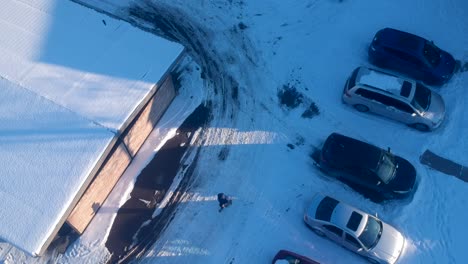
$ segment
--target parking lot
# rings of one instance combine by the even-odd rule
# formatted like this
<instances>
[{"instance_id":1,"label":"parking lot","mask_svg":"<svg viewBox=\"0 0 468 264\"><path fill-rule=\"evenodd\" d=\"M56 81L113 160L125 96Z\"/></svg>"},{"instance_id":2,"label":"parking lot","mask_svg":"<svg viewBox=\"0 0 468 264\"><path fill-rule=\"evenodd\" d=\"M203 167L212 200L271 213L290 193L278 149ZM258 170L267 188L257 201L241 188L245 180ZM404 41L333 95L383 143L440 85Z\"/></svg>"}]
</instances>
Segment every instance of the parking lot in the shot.
<instances>
[{"instance_id":1,"label":"parking lot","mask_svg":"<svg viewBox=\"0 0 468 264\"><path fill-rule=\"evenodd\" d=\"M426 149L461 164L467 163L463 155L468 143L465 135L468 128L465 111L467 75L460 71L444 86L434 88L446 102L446 118L441 126L432 132L422 133L403 124L374 115L359 112L341 102L343 87L352 70L361 65L368 65L367 50L374 35L381 28L394 27L429 38L460 61L466 61L466 27L465 4L460 1L411 2L395 1L391 3L357 2L350 1L334 2L303 1L293 4L280 2L240 4L236 2L229 8L242 14L239 20L223 17L222 21L209 26L223 33L223 37L229 39L231 33L222 26L230 23L235 26L241 20L247 27L241 32L259 54L256 63L237 65L244 59L235 39L224 42L222 37L215 37L212 42L221 44L216 50L234 55L228 71L236 77L240 85L238 117L234 120L221 117L206 128L206 140L202 149L190 198L182 205L168 229L148 254L148 262L175 263L268 263L279 249L285 248L303 254L323 263L365 263L365 260L327 240L319 237L305 227L302 218L304 209L316 191L325 193L378 216L398 229L406 238L408 242L399 263L461 263L467 257L460 245L466 236L464 224L468 217L464 212L464 196L467 186L464 182L421 164L418 159ZM316 169L310 156L332 131L342 133L392 151L410 161L417 170L417 190L410 199L392 200L376 204L340 182L329 178ZM291 107L282 104L277 92L286 87L292 88L299 92L298 103ZM234 197L233 205L219 214L214 196L221 191ZM214 16L219 18L219 6L206 4L198 21ZM174 5L190 15L203 7L194 5L184 8L180 2ZM319 114L309 118L302 115L312 103L317 106ZM227 148L228 153L223 160L218 159L220 151ZM226 104L238 104L233 101L226 100Z\"/></svg>"}]
</instances>

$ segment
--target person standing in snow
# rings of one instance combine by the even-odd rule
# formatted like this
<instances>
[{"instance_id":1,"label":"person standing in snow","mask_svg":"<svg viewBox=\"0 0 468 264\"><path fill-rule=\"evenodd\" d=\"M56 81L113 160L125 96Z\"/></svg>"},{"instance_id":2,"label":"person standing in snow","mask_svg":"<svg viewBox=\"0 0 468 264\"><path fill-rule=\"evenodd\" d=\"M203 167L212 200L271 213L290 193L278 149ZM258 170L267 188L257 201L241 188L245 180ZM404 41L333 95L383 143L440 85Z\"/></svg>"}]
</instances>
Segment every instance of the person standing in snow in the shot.
<instances>
[{"instance_id":1,"label":"person standing in snow","mask_svg":"<svg viewBox=\"0 0 468 264\"><path fill-rule=\"evenodd\" d=\"M227 196L223 193L218 193L217 197L219 204L220 207L219 211L220 213L223 209L232 204L232 200Z\"/></svg>"}]
</instances>

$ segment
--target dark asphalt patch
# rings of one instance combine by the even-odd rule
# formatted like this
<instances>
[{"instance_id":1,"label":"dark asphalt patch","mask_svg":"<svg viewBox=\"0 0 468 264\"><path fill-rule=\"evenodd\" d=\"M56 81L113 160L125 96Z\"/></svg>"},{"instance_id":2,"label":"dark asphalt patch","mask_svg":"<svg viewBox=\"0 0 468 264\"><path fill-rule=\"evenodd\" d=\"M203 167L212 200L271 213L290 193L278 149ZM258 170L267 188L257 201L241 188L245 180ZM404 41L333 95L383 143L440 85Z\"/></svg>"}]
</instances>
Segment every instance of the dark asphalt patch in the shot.
<instances>
[{"instance_id":1,"label":"dark asphalt patch","mask_svg":"<svg viewBox=\"0 0 468 264\"><path fill-rule=\"evenodd\" d=\"M460 66L459 67L458 72L464 72L468 71L468 62L460 62Z\"/></svg>"},{"instance_id":2,"label":"dark asphalt patch","mask_svg":"<svg viewBox=\"0 0 468 264\"><path fill-rule=\"evenodd\" d=\"M313 101L306 110L305 110L301 116L301 117L305 118L309 118L309 119L314 117L320 114L319 108L317 106Z\"/></svg>"},{"instance_id":3,"label":"dark asphalt patch","mask_svg":"<svg viewBox=\"0 0 468 264\"><path fill-rule=\"evenodd\" d=\"M189 148L189 144L196 130L206 125L211 119L211 104L206 105L201 105L187 118L177 131L177 135L170 139L166 143L158 152L153 159L141 172L137 178L133 189L130 195L131 197L119 210L115 219L108 238L106 242L106 246L112 256L108 263L124 263L132 260L136 253L140 253L142 249L152 245L157 239L162 230L171 221L177 205L177 195L171 198L171 201L162 211L158 216L152 219L152 215L155 210L154 206L147 206L157 204L163 200L164 196L155 194L166 194L181 166L180 162L184 154ZM186 172L183 182L187 182L190 177ZM178 189L188 186L186 184L181 183ZM149 225L141 226L150 219ZM142 201L152 201L152 203L146 203Z\"/></svg>"},{"instance_id":4,"label":"dark asphalt patch","mask_svg":"<svg viewBox=\"0 0 468 264\"><path fill-rule=\"evenodd\" d=\"M287 85L283 85L281 89L278 92L278 96L280 104L289 108L293 109L297 107L303 102L303 98L304 96L293 86Z\"/></svg>"},{"instance_id":5,"label":"dark asphalt patch","mask_svg":"<svg viewBox=\"0 0 468 264\"><path fill-rule=\"evenodd\" d=\"M420 162L425 165L429 166L431 168L446 174L454 176L468 183L468 168L443 157L437 155L429 150L426 150L420 157Z\"/></svg>"},{"instance_id":6,"label":"dark asphalt patch","mask_svg":"<svg viewBox=\"0 0 468 264\"><path fill-rule=\"evenodd\" d=\"M299 91L299 89L295 86L301 84L300 80L295 80L283 85L278 91L277 95L279 102L280 106L284 107L288 110L294 109L302 105L305 109L301 115L302 118L306 118L310 119L320 114L320 111L316 103ZM308 90L306 86L304 89Z\"/></svg>"}]
</instances>

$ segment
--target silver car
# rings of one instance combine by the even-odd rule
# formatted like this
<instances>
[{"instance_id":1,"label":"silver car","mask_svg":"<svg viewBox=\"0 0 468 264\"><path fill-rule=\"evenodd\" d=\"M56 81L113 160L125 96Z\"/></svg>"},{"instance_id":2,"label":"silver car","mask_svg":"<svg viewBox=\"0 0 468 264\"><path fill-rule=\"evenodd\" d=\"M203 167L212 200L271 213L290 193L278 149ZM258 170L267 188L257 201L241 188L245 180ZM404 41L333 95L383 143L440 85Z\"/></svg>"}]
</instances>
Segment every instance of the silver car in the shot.
<instances>
[{"instance_id":1,"label":"silver car","mask_svg":"<svg viewBox=\"0 0 468 264\"><path fill-rule=\"evenodd\" d=\"M421 131L428 131L439 127L444 119L445 113L445 105L441 96L423 85L413 80L397 76L381 70L364 67L358 67L353 72L347 81L344 89L342 98L344 102L352 106L360 112L372 112L404 123Z\"/></svg>"},{"instance_id":2,"label":"silver car","mask_svg":"<svg viewBox=\"0 0 468 264\"><path fill-rule=\"evenodd\" d=\"M321 236L325 236L340 245L366 258L372 263L379 263L392 264L396 262L402 253L405 246L405 238L394 228L375 217L328 196L321 194L316 194L313 198L311 204L306 210L304 216L305 223L316 233Z\"/></svg>"}]
</instances>

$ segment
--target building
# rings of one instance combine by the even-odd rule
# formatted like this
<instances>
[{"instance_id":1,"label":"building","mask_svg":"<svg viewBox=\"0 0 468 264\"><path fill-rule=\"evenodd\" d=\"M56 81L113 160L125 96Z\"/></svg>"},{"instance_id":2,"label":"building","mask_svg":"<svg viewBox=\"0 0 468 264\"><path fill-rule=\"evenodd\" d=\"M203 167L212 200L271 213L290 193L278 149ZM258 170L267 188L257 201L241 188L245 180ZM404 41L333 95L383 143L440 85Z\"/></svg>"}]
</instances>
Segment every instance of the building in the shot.
<instances>
[{"instance_id":1,"label":"building","mask_svg":"<svg viewBox=\"0 0 468 264\"><path fill-rule=\"evenodd\" d=\"M176 94L170 74L185 51L182 46L140 30L123 21L114 19L69 1L55 0L4 0L0 12L0 28L2 35L0 43L0 154L0 238L32 255L42 255L65 222L79 233L84 231L98 209L129 164Z\"/></svg>"}]
</instances>

